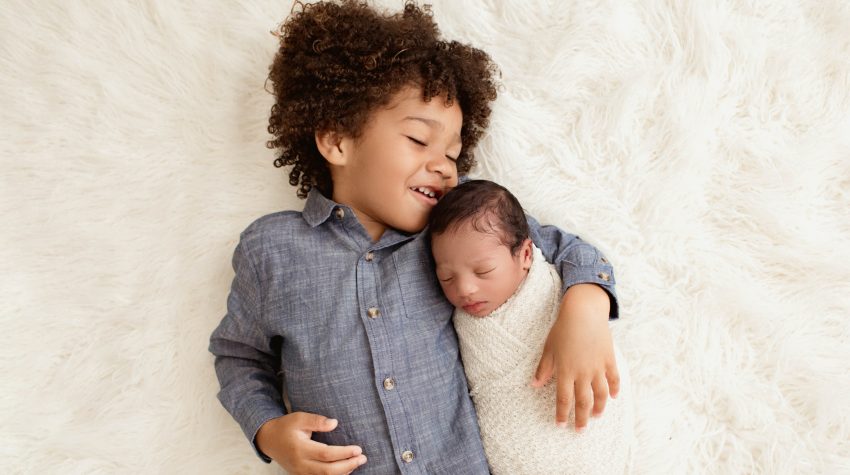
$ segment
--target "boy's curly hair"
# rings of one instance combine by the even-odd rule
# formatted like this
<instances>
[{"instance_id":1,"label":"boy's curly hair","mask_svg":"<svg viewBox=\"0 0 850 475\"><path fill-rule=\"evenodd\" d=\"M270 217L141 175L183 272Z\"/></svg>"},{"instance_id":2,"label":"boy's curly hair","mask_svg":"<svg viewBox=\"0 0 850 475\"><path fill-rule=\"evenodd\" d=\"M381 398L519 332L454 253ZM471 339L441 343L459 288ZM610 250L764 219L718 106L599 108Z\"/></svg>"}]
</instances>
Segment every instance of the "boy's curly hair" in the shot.
<instances>
[{"instance_id":1,"label":"boy's curly hair","mask_svg":"<svg viewBox=\"0 0 850 475\"><path fill-rule=\"evenodd\" d=\"M495 66L488 55L479 49L453 41L443 41L427 5L423 8L408 0L402 12L390 15L378 12L363 1L342 0L307 4L297 3L301 11L294 11L280 27L280 47L270 67L269 77L276 100L271 109L268 131L275 137L267 142L267 148L280 150L273 164L277 167L294 165L289 174L290 185L298 186L297 195L304 199L313 186L330 198L333 189L330 171L315 142L316 131L333 131L352 137L360 135L372 111L388 104L393 95L407 85L421 86L424 101L445 93L449 104L457 101L463 114L461 135L462 149L457 161L458 172L465 175L475 163L472 151L488 124L491 103L496 97Z\"/></svg>"}]
</instances>

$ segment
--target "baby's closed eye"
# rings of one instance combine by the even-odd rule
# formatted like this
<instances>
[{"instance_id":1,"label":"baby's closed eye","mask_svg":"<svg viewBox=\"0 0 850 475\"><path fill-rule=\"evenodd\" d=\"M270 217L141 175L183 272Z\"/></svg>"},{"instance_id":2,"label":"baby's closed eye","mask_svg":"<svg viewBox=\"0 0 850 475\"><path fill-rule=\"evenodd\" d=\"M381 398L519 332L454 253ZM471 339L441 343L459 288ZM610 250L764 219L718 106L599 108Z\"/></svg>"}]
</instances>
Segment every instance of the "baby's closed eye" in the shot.
<instances>
[{"instance_id":1,"label":"baby's closed eye","mask_svg":"<svg viewBox=\"0 0 850 475\"><path fill-rule=\"evenodd\" d=\"M483 275L485 275L495 270L497 268L495 267L485 270L476 271L475 273L480 276Z\"/></svg>"}]
</instances>

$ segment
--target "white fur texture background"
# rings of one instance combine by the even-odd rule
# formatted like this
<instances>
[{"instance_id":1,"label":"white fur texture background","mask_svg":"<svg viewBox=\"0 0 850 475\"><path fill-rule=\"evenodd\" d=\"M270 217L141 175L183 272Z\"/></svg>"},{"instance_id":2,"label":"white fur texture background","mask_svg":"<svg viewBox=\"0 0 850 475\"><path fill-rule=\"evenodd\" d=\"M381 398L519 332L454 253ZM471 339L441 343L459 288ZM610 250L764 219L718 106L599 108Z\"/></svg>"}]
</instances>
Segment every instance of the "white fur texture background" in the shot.
<instances>
[{"instance_id":1,"label":"white fur texture background","mask_svg":"<svg viewBox=\"0 0 850 475\"><path fill-rule=\"evenodd\" d=\"M616 266L622 316L614 335L630 364L637 407L636 474L850 473L850 3L843 0L569 0L565 1L433 0L433 10L445 36L485 48L501 67L503 87L473 175L497 180L513 190L533 216L575 232L603 250ZM291 1L3 1L0 10L0 311L0 473L281 473L256 459L237 426L219 404L207 337L223 315L232 272L230 260L239 232L263 213L303 206L264 145L271 97L262 87L277 42L268 32L290 12ZM383 0L381 4L399 10L402 0Z\"/></svg>"}]
</instances>

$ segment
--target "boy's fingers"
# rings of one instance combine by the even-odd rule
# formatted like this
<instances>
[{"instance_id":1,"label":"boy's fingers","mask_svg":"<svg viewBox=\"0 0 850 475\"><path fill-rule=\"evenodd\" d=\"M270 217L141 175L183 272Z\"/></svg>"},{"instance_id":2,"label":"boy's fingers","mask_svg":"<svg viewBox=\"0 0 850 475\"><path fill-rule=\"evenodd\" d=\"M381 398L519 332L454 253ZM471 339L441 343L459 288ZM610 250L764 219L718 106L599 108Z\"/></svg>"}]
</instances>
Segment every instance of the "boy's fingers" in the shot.
<instances>
[{"instance_id":1,"label":"boy's fingers","mask_svg":"<svg viewBox=\"0 0 850 475\"><path fill-rule=\"evenodd\" d=\"M309 445L305 449L305 453L308 459L327 463L341 461L357 457L362 454L362 449L358 446L333 446L314 441L310 441Z\"/></svg>"},{"instance_id":2,"label":"boy's fingers","mask_svg":"<svg viewBox=\"0 0 850 475\"><path fill-rule=\"evenodd\" d=\"M557 379L556 398L556 425L559 427L566 427L574 398L574 384L572 380L566 380L562 381Z\"/></svg>"},{"instance_id":3,"label":"boy's fingers","mask_svg":"<svg viewBox=\"0 0 850 475\"><path fill-rule=\"evenodd\" d=\"M616 363L615 363L607 368L606 375L609 390L611 398L616 398L619 393L620 387L620 377Z\"/></svg>"},{"instance_id":4,"label":"boy's fingers","mask_svg":"<svg viewBox=\"0 0 850 475\"><path fill-rule=\"evenodd\" d=\"M367 462L367 459L365 455L358 455L358 456L343 460L327 463L329 462L319 462L317 461L307 464L308 473L339 475L348 474Z\"/></svg>"},{"instance_id":5,"label":"boy's fingers","mask_svg":"<svg viewBox=\"0 0 850 475\"><path fill-rule=\"evenodd\" d=\"M299 428L303 430L318 432L328 432L334 430L339 422L335 419L332 419L318 414L308 413L299 413L301 416L298 421Z\"/></svg>"},{"instance_id":6,"label":"boy's fingers","mask_svg":"<svg viewBox=\"0 0 850 475\"><path fill-rule=\"evenodd\" d=\"M534 379L532 382L532 387L542 387L549 381L554 373L554 360L551 354L547 354L545 351L538 365L534 375Z\"/></svg>"},{"instance_id":7,"label":"boy's fingers","mask_svg":"<svg viewBox=\"0 0 850 475\"><path fill-rule=\"evenodd\" d=\"M576 430L581 430L586 426L593 404L593 396L590 384L583 382L576 382L575 387L575 422Z\"/></svg>"},{"instance_id":8,"label":"boy's fingers","mask_svg":"<svg viewBox=\"0 0 850 475\"><path fill-rule=\"evenodd\" d=\"M594 379L592 384L593 402L592 417L598 417L604 412L609 394L609 389L604 375L600 374Z\"/></svg>"}]
</instances>

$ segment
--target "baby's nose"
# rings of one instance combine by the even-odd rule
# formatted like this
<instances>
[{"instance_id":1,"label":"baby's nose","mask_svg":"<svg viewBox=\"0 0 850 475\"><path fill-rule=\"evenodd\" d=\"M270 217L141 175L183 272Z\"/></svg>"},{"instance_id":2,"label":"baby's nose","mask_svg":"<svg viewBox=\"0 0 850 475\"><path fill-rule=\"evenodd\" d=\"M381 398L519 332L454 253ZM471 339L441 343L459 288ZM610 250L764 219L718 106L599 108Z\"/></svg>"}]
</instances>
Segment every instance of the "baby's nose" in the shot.
<instances>
[{"instance_id":1,"label":"baby's nose","mask_svg":"<svg viewBox=\"0 0 850 475\"><path fill-rule=\"evenodd\" d=\"M462 281L458 283L458 294L463 297L468 297L472 295L477 291L477 287L471 279L467 279Z\"/></svg>"}]
</instances>

